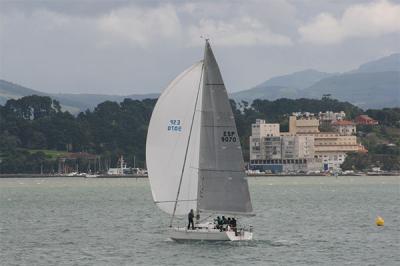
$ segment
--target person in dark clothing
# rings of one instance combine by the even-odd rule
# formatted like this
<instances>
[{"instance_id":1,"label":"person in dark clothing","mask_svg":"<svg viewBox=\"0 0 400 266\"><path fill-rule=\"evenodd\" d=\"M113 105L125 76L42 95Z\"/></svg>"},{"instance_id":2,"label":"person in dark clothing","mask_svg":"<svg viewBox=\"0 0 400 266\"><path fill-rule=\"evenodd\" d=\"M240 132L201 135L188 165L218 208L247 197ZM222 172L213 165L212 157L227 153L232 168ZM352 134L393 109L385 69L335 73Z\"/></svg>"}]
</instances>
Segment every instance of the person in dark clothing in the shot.
<instances>
[{"instance_id":1,"label":"person in dark clothing","mask_svg":"<svg viewBox=\"0 0 400 266\"><path fill-rule=\"evenodd\" d=\"M219 225L221 221L221 219L218 215L216 219L214 219L214 224L216 224L216 228L219 228Z\"/></svg>"},{"instance_id":2,"label":"person in dark clothing","mask_svg":"<svg viewBox=\"0 0 400 266\"><path fill-rule=\"evenodd\" d=\"M235 236L238 236L237 229L237 222L235 218L232 218L231 222L231 226L234 232L235 232Z\"/></svg>"},{"instance_id":3,"label":"person in dark clothing","mask_svg":"<svg viewBox=\"0 0 400 266\"><path fill-rule=\"evenodd\" d=\"M225 216L222 216L222 222L221 229L224 231L226 231L227 227L227 218L226 220Z\"/></svg>"},{"instance_id":4,"label":"person in dark clothing","mask_svg":"<svg viewBox=\"0 0 400 266\"><path fill-rule=\"evenodd\" d=\"M237 222L235 218L232 218L231 221L231 227L236 228L237 224Z\"/></svg>"},{"instance_id":5,"label":"person in dark clothing","mask_svg":"<svg viewBox=\"0 0 400 266\"><path fill-rule=\"evenodd\" d=\"M193 219L194 217L194 213L193 209L191 209L188 215L188 224L187 228L188 230L190 229L190 225L192 225L192 230L194 230L194 223Z\"/></svg>"},{"instance_id":6,"label":"person in dark clothing","mask_svg":"<svg viewBox=\"0 0 400 266\"><path fill-rule=\"evenodd\" d=\"M217 216L216 220L215 218L216 228L221 230L222 231L223 224L223 220L219 217L221 216Z\"/></svg>"},{"instance_id":7,"label":"person in dark clothing","mask_svg":"<svg viewBox=\"0 0 400 266\"><path fill-rule=\"evenodd\" d=\"M225 216L222 216L222 223L223 225L227 224L227 220L226 220Z\"/></svg>"}]
</instances>

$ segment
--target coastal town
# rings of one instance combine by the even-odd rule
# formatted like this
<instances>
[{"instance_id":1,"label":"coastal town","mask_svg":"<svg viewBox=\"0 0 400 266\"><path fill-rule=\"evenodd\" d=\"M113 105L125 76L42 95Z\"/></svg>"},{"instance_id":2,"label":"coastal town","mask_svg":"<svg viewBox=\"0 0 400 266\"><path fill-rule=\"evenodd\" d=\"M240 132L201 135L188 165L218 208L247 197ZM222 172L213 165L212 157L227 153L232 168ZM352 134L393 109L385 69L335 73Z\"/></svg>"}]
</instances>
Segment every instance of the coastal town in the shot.
<instances>
[{"instance_id":1,"label":"coastal town","mask_svg":"<svg viewBox=\"0 0 400 266\"><path fill-rule=\"evenodd\" d=\"M374 126L379 122L366 115L360 115L356 117L354 121L347 120L345 112L337 112L327 111L316 114L305 112L292 113L289 118L289 132L280 132L280 125L276 123L266 123L265 120L259 119L252 125L252 134L250 137L250 155L249 174L270 173L277 174L281 173L292 174L298 173L305 174L338 173L342 173L341 169L341 165L344 161L348 153L368 153L367 149L357 141L357 136L356 125L365 125ZM346 171L347 175L354 172ZM379 169L373 169L379 172Z\"/></svg>"},{"instance_id":2,"label":"coastal town","mask_svg":"<svg viewBox=\"0 0 400 266\"><path fill-rule=\"evenodd\" d=\"M362 113L350 114L343 111L333 111L281 113L278 119L270 115L272 111L265 113L259 111L252 116L245 116L258 108L254 105L243 110L238 109L235 113L237 121L246 121L238 124L238 132L245 162L247 176L289 175L399 175L398 171L393 160L397 151L396 128L390 126L395 124L396 118L391 116L390 110ZM2 137L4 151L0 157L0 177L75 177L108 178L127 177L142 178L148 176L146 162L143 155L145 151L144 147L133 153L111 148L109 152L100 151L106 147L106 141L115 140L109 136L94 149L89 147L95 143L89 142L87 148L77 149L76 141L68 142L56 150L48 145L26 144L30 149L19 149L14 146L18 138L10 136L11 128ZM32 125L44 119L34 112L27 118L23 117L18 118L22 124ZM15 102L13 109L7 111L8 105L3 111L9 112L23 113L25 106L19 107L19 101L33 101L34 96L29 96ZM63 112L49 105L48 116L60 119L57 115ZM341 103L331 99L313 100L316 104L323 103L333 103L338 105ZM21 155L27 160L23 167L30 167L26 171L17 165L20 161ZM146 142L144 136L140 140L133 137L130 141L136 145ZM381 132L395 132L390 135L377 139ZM263 102L260 106L278 103L278 102ZM44 97L38 98L41 102L49 100ZM34 137L46 132L42 133L31 133ZM370 157L369 161L358 160ZM306 111L313 108L299 108ZM31 142L36 143L35 139L31 137ZM122 119L118 124L126 123ZM91 134L100 134L96 130ZM286 107L287 103L279 103ZM382 117L379 121L374 117ZM78 126L81 121L77 118ZM33 111L37 107L32 105ZM375 118L369 117L369 113Z\"/></svg>"}]
</instances>

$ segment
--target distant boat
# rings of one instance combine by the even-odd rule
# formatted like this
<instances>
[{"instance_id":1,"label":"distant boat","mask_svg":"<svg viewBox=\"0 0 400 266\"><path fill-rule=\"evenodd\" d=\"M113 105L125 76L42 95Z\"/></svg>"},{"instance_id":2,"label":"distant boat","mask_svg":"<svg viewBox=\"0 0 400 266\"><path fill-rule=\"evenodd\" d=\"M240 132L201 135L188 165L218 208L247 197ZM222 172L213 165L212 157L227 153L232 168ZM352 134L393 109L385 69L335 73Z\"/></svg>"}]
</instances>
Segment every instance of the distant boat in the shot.
<instances>
[{"instance_id":1,"label":"distant boat","mask_svg":"<svg viewBox=\"0 0 400 266\"><path fill-rule=\"evenodd\" d=\"M131 169L127 167L127 165L124 160L123 156L121 156L118 161L118 162L120 165L119 167L115 168L109 168L107 172L108 175L119 175L117 176L123 175L128 173Z\"/></svg>"},{"instance_id":2,"label":"distant boat","mask_svg":"<svg viewBox=\"0 0 400 266\"><path fill-rule=\"evenodd\" d=\"M85 174L85 176L83 177L90 178L96 178L100 176L101 175L95 174Z\"/></svg>"},{"instance_id":3,"label":"distant boat","mask_svg":"<svg viewBox=\"0 0 400 266\"><path fill-rule=\"evenodd\" d=\"M73 172L66 174L66 176L71 177L79 176L77 175L80 173L76 172Z\"/></svg>"},{"instance_id":4,"label":"distant boat","mask_svg":"<svg viewBox=\"0 0 400 266\"><path fill-rule=\"evenodd\" d=\"M224 230L218 229L212 221L202 221L197 216L194 230L183 227L173 227L174 217L187 215L192 208L197 215L208 217L219 215L239 216L244 215L252 215L252 207L245 170L241 147L233 114L222 77L208 40L206 39L204 59L190 67L178 76L163 92L159 98L153 112L149 126L146 147L146 158L153 199L157 206L162 210L171 215L170 229L170 237L175 240L251 240L253 236L251 228L225 226Z\"/></svg>"},{"instance_id":5,"label":"distant boat","mask_svg":"<svg viewBox=\"0 0 400 266\"><path fill-rule=\"evenodd\" d=\"M119 165L119 167L115 168L109 168L107 172L107 175L102 175L102 177L107 177L105 176L113 177L111 176L120 177L143 177L147 176L147 170L145 169L137 168L136 169L135 164L133 168L127 166L126 162L124 160L123 156L121 156L118 161Z\"/></svg>"}]
</instances>

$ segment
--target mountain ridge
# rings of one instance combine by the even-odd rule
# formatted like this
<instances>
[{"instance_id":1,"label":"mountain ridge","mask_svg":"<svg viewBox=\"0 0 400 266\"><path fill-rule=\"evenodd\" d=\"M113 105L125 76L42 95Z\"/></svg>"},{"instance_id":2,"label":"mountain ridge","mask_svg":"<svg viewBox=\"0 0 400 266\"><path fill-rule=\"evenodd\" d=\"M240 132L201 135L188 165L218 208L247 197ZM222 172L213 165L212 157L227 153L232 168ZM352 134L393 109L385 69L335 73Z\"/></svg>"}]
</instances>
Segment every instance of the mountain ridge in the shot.
<instances>
[{"instance_id":1,"label":"mountain ridge","mask_svg":"<svg viewBox=\"0 0 400 266\"><path fill-rule=\"evenodd\" d=\"M388 56L387 56L371 61L365 63L360 65L358 69L354 70L354 72L379 72L396 71L400 71L400 53L395 53Z\"/></svg>"},{"instance_id":2,"label":"mountain ridge","mask_svg":"<svg viewBox=\"0 0 400 266\"><path fill-rule=\"evenodd\" d=\"M350 102L364 108L400 107L400 53L396 53L388 56L364 63L354 70L342 73L327 73L311 70L315 73L322 73L326 75L318 80L318 76L314 77L315 82L304 88L295 88L291 83L292 77L297 75L296 79L301 79L301 77L307 70L272 78L250 89L236 92L230 96L237 101L246 101L250 102L257 98L273 100L280 98L287 98L291 99L302 98L320 98L325 94L330 94L334 98ZM280 87L270 85L278 83L270 82L278 79Z\"/></svg>"},{"instance_id":3,"label":"mountain ridge","mask_svg":"<svg viewBox=\"0 0 400 266\"><path fill-rule=\"evenodd\" d=\"M147 98L157 98L159 94L157 93L141 94L119 95L97 94L84 93L80 94L68 93L47 93L36 90L23 86L4 80L0 79L0 104L5 104L7 100L12 99L16 99L34 94L42 96L48 96L54 99L59 101L64 109L74 113L88 109L92 109L100 103L108 100L120 102L124 100L122 99L128 98L136 100L141 100Z\"/></svg>"},{"instance_id":4,"label":"mountain ridge","mask_svg":"<svg viewBox=\"0 0 400 266\"><path fill-rule=\"evenodd\" d=\"M320 98L325 94L331 94L333 98L350 102L357 105L362 108L371 108L396 107L400 106L400 53L395 53L388 56L373 60L360 65L357 69L342 73L327 73L312 69L308 69L274 77L267 80L252 88L236 92L230 94L231 98L238 102L243 101L251 102L255 99L262 99L275 100L279 98L287 98L291 99L302 98ZM73 113L77 113L88 109L92 109L100 103L108 100L120 102L126 98L141 100L147 98L157 98L159 93L121 95L96 94L82 93L84 94L61 93L47 93L32 89L7 81L0 79L0 104L4 104L9 99L14 99L34 94L51 97L57 100L62 104L63 108Z\"/></svg>"}]
</instances>

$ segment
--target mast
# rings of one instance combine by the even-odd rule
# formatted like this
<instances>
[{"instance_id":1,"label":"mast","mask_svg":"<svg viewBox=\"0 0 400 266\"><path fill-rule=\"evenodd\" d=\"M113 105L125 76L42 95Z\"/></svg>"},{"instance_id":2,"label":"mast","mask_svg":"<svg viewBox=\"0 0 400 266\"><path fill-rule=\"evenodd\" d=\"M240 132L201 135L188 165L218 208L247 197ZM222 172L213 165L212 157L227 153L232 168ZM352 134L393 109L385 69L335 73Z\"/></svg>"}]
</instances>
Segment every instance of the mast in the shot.
<instances>
[{"instance_id":1,"label":"mast","mask_svg":"<svg viewBox=\"0 0 400 266\"><path fill-rule=\"evenodd\" d=\"M204 62L203 64L201 73L195 102L191 121L189 135L187 140L185 153L184 160L182 167L179 183L177 194L175 199L173 212L171 218L169 227L172 227L172 225L176 210L180 192L185 168L187 160L188 151L192 133L193 125L196 112L197 105L200 91L201 89L202 84L201 82L203 74L204 66ZM196 207L199 204L197 203Z\"/></svg>"}]
</instances>

